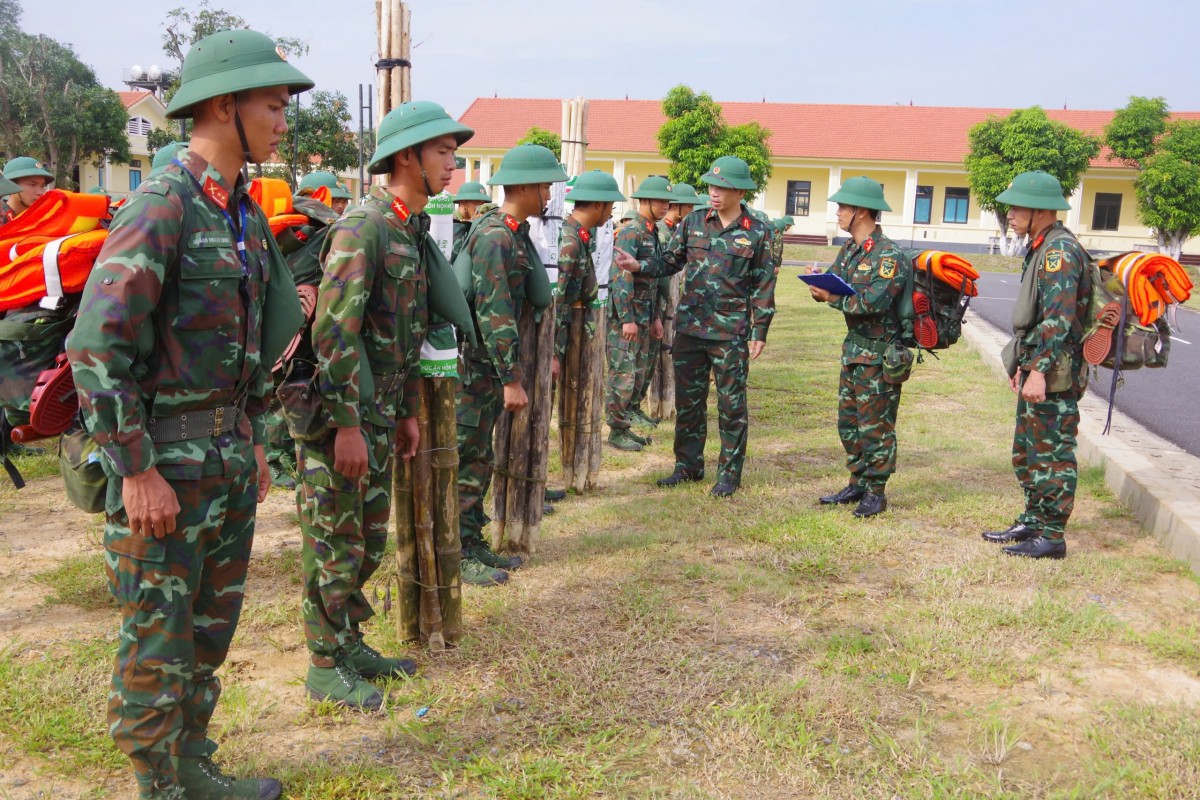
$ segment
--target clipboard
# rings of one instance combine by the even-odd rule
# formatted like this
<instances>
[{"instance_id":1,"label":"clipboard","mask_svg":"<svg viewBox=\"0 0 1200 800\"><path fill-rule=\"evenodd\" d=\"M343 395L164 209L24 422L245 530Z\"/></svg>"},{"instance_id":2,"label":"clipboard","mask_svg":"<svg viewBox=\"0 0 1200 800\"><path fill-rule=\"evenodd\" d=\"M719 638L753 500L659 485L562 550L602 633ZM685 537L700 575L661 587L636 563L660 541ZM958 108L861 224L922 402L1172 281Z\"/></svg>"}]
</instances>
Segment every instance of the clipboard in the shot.
<instances>
[{"instance_id":1,"label":"clipboard","mask_svg":"<svg viewBox=\"0 0 1200 800\"><path fill-rule=\"evenodd\" d=\"M844 296L857 294L855 290L839 276L830 272L811 274L801 274L797 277L807 284L823 289L834 295Z\"/></svg>"}]
</instances>

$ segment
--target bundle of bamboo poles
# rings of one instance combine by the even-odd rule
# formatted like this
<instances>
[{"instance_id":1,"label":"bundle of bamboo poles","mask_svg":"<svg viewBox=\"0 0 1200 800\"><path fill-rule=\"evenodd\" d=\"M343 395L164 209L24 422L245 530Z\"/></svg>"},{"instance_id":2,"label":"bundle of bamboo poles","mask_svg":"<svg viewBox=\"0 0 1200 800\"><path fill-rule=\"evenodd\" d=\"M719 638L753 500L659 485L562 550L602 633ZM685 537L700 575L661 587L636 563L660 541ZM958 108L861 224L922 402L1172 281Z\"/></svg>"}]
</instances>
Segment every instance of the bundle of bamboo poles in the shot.
<instances>
[{"instance_id":1,"label":"bundle of bamboo poles","mask_svg":"<svg viewBox=\"0 0 1200 800\"><path fill-rule=\"evenodd\" d=\"M455 409L455 378L422 378L417 416L420 440L416 456L408 461L396 460L393 507L397 541L398 601L397 629L403 641L427 641L431 649L439 650L458 641L462 636L459 516L457 485L458 454Z\"/></svg>"},{"instance_id":2,"label":"bundle of bamboo poles","mask_svg":"<svg viewBox=\"0 0 1200 800\"><path fill-rule=\"evenodd\" d=\"M411 13L406 4L398 0L376 0L378 56L381 61L411 61L411 37L410 33ZM411 67L400 65L392 67L380 67L377 73L377 107L381 118L388 112L411 99Z\"/></svg>"},{"instance_id":3,"label":"bundle of bamboo poles","mask_svg":"<svg viewBox=\"0 0 1200 800\"><path fill-rule=\"evenodd\" d=\"M683 274L677 273L669 279L668 304L663 321L663 334L655 368L648 392L648 412L650 416L663 420L673 418L675 413L674 372L672 348L674 337L674 317L679 304Z\"/></svg>"},{"instance_id":4,"label":"bundle of bamboo poles","mask_svg":"<svg viewBox=\"0 0 1200 800\"><path fill-rule=\"evenodd\" d=\"M562 124L561 135L562 145L561 162L569 176L577 176L585 171L587 144L586 138L589 109L589 102L581 96L573 99L562 101Z\"/></svg>"},{"instance_id":5,"label":"bundle of bamboo poles","mask_svg":"<svg viewBox=\"0 0 1200 800\"><path fill-rule=\"evenodd\" d=\"M537 321L531 307L525 303L518 325L523 385L530 403L517 412L503 411L497 421L494 437L495 467L492 490L494 503L492 533L492 547L499 551L521 554L533 553L543 516L549 445L549 432L552 407L552 389L551 372L554 343L554 317L552 308L544 309Z\"/></svg>"}]
</instances>

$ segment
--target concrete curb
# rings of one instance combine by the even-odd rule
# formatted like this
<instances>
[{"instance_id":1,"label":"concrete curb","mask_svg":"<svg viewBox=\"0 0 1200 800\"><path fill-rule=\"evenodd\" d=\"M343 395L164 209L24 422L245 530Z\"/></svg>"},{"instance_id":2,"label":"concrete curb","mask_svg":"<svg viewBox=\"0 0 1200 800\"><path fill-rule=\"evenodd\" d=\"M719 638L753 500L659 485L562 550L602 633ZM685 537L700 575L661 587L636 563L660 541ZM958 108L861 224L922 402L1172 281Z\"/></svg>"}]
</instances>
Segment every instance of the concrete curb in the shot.
<instances>
[{"instance_id":1,"label":"concrete curb","mask_svg":"<svg viewBox=\"0 0 1200 800\"><path fill-rule=\"evenodd\" d=\"M1200 575L1200 460L1146 429L1124 414L1114 410L1110 435L1102 435L1108 403L1088 393L1080 402L1081 419L1077 454L1081 463L1103 466L1108 485L1116 497L1129 508L1137 520L1161 542L1171 555L1188 563L1194 572ZM969 313L963 328L964 339L989 367L1002 377L1007 377L999 354L1009 336L978 316Z\"/></svg>"}]
</instances>

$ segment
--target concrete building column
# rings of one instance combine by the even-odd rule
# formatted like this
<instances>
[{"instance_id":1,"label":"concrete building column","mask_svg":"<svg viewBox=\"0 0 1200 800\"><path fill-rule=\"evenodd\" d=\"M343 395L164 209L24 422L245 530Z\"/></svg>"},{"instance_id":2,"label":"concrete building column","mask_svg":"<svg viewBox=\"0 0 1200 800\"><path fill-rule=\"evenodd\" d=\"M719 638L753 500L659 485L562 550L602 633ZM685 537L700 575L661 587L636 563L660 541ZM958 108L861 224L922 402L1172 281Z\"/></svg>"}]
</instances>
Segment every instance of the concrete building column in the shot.
<instances>
[{"instance_id":1,"label":"concrete building column","mask_svg":"<svg viewBox=\"0 0 1200 800\"><path fill-rule=\"evenodd\" d=\"M1080 180L1079 184L1070 197L1068 201L1071 207L1067 214L1066 223L1066 227L1075 232L1079 231L1081 222L1081 208L1083 200L1083 180Z\"/></svg>"},{"instance_id":2,"label":"concrete building column","mask_svg":"<svg viewBox=\"0 0 1200 800\"><path fill-rule=\"evenodd\" d=\"M918 170L910 168L906 173L905 186L903 200L902 217L898 224L905 226L912 226L914 223L916 194L918 183Z\"/></svg>"},{"instance_id":3,"label":"concrete building column","mask_svg":"<svg viewBox=\"0 0 1200 800\"><path fill-rule=\"evenodd\" d=\"M491 156L481 156L479 174L477 181L481 183L493 198L494 201L498 199L497 187L488 187L487 182L491 176Z\"/></svg>"},{"instance_id":4,"label":"concrete building column","mask_svg":"<svg viewBox=\"0 0 1200 800\"><path fill-rule=\"evenodd\" d=\"M843 234L838 230L836 213L837 209L837 204L832 202L827 202L826 207L826 235L833 239ZM842 181L841 176L841 166L831 166L829 169L829 193L831 197L840 187Z\"/></svg>"}]
</instances>

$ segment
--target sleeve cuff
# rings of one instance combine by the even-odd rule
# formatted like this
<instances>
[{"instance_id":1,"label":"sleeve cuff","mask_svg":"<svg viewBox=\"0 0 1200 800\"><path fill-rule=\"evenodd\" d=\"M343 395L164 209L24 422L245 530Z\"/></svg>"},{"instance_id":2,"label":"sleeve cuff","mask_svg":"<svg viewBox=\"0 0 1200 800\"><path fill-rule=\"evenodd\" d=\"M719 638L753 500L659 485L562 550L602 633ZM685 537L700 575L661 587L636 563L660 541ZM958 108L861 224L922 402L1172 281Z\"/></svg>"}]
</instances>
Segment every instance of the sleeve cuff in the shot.
<instances>
[{"instance_id":1,"label":"sleeve cuff","mask_svg":"<svg viewBox=\"0 0 1200 800\"><path fill-rule=\"evenodd\" d=\"M360 426L361 420L357 404L342 403L327 405L330 416L331 426L335 428L350 428Z\"/></svg>"},{"instance_id":2,"label":"sleeve cuff","mask_svg":"<svg viewBox=\"0 0 1200 800\"><path fill-rule=\"evenodd\" d=\"M250 421L252 436L252 443L256 445L266 445L268 438L266 427L266 414L251 414Z\"/></svg>"},{"instance_id":3,"label":"sleeve cuff","mask_svg":"<svg viewBox=\"0 0 1200 800\"><path fill-rule=\"evenodd\" d=\"M122 477L127 477L143 473L157 462L155 449L148 435L143 432L142 437L138 440L127 445L112 445L101 448L116 474Z\"/></svg>"},{"instance_id":4,"label":"sleeve cuff","mask_svg":"<svg viewBox=\"0 0 1200 800\"><path fill-rule=\"evenodd\" d=\"M419 370L413 370L405 381L402 401L399 410L399 416L402 418L410 418L417 415L419 403L420 385L422 378L418 375Z\"/></svg>"}]
</instances>

